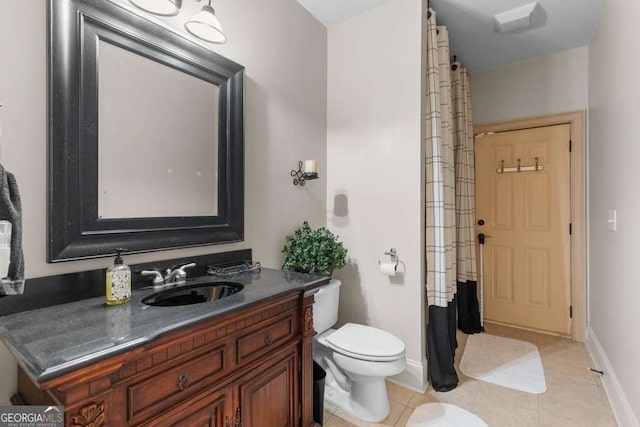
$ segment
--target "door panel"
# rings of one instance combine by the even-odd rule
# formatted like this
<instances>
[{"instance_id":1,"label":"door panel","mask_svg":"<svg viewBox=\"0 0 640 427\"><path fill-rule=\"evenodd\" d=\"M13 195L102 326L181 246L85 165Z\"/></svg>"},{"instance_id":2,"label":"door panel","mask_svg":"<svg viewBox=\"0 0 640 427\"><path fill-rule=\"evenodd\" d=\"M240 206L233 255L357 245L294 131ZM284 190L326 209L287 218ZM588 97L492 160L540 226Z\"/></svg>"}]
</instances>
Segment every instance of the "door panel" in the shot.
<instances>
[{"instance_id":1,"label":"door panel","mask_svg":"<svg viewBox=\"0 0 640 427\"><path fill-rule=\"evenodd\" d=\"M493 280L491 281L492 299L507 302L514 302L513 290L514 284L512 265L513 267L513 249L509 247L493 246L491 249L491 269Z\"/></svg>"},{"instance_id":2,"label":"door panel","mask_svg":"<svg viewBox=\"0 0 640 427\"><path fill-rule=\"evenodd\" d=\"M550 209L549 200L547 196L547 192L549 187L548 177L544 175L535 175L531 174L524 177L525 183L524 205L525 219L525 230L530 231L534 231L549 232L549 214Z\"/></svg>"},{"instance_id":3,"label":"door panel","mask_svg":"<svg viewBox=\"0 0 640 427\"><path fill-rule=\"evenodd\" d=\"M526 304L543 308L550 308L549 291L549 266L550 262L549 257L549 251L545 249L533 249L529 248L525 250L525 268Z\"/></svg>"},{"instance_id":4,"label":"door panel","mask_svg":"<svg viewBox=\"0 0 640 427\"><path fill-rule=\"evenodd\" d=\"M233 386L228 386L220 390L202 397L195 397L187 407L180 406L166 415L162 415L148 424L157 427L228 427L231 425L233 401Z\"/></svg>"},{"instance_id":5,"label":"door panel","mask_svg":"<svg viewBox=\"0 0 640 427\"><path fill-rule=\"evenodd\" d=\"M568 124L485 135L476 139L476 215L486 222L476 230L487 235L484 250L484 312L486 320L568 335L570 331L569 307L570 303L570 155L568 147L571 132ZM504 168L517 166L519 158L521 166L534 166L537 158L539 164L545 167L543 171L497 173L504 160Z\"/></svg>"},{"instance_id":6,"label":"door panel","mask_svg":"<svg viewBox=\"0 0 640 427\"><path fill-rule=\"evenodd\" d=\"M500 175L492 177L493 186L492 201L492 218L493 227L497 229L508 230L512 230L513 226L513 194L514 196L512 177L504 175Z\"/></svg>"},{"instance_id":7,"label":"door panel","mask_svg":"<svg viewBox=\"0 0 640 427\"><path fill-rule=\"evenodd\" d=\"M297 424L296 411L298 386L296 382L297 362L297 352L293 352L289 356L274 363L267 363L244 377L239 384L239 391L242 422L241 425L245 427L289 427Z\"/></svg>"}]
</instances>

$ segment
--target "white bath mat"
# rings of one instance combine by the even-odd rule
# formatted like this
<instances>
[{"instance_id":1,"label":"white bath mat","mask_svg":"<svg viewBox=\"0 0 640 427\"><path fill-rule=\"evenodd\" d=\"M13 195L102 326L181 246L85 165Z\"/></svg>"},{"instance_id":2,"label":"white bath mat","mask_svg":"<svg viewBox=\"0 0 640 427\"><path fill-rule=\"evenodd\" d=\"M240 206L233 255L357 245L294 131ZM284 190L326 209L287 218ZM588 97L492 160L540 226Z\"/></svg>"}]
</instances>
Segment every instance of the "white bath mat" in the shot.
<instances>
[{"instance_id":1,"label":"white bath mat","mask_svg":"<svg viewBox=\"0 0 640 427\"><path fill-rule=\"evenodd\" d=\"M484 421L475 415L461 408L454 405L443 403L427 403L416 408L406 424L406 427L433 427L437 426L442 427L489 427Z\"/></svg>"},{"instance_id":2,"label":"white bath mat","mask_svg":"<svg viewBox=\"0 0 640 427\"><path fill-rule=\"evenodd\" d=\"M481 333L468 336L465 350L460 365L460 370L466 375L484 381L510 388L534 394L540 394L546 392L546 384L542 362L537 348L534 344L524 341Z\"/></svg>"}]
</instances>

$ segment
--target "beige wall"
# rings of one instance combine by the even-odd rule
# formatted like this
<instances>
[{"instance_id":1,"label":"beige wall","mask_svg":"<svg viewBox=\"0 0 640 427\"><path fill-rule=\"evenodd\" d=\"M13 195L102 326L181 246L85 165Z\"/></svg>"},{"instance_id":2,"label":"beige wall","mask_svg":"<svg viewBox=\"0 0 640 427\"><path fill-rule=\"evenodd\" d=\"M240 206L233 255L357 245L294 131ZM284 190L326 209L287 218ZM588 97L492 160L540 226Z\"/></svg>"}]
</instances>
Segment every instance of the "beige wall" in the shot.
<instances>
[{"instance_id":1,"label":"beige wall","mask_svg":"<svg viewBox=\"0 0 640 427\"><path fill-rule=\"evenodd\" d=\"M581 47L521 62L496 69L477 73L471 75L471 83L474 123L487 123L587 109L588 101L588 47Z\"/></svg>"},{"instance_id":2,"label":"beige wall","mask_svg":"<svg viewBox=\"0 0 640 427\"><path fill-rule=\"evenodd\" d=\"M255 1L251 0L235 0L216 4L216 9L229 39L227 44L212 49L246 67L246 153L245 242L241 243L175 251L168 251L125 257L127 263L132 263L253 247L255 258L270 267L280 267L282 259L281 249L286 235L305 219L316 225L324 225L326 208L326 109L327 31L294 0ZM46 263L46 99L46 0L2 0L0 4L0 100L4 105L0 110L2 164L17 176L22 196L24 229L24 246L27 278L106 267L112 262L109 258L52 265ZM321 180L311 182L303 188L293 186L289 174L299 159L315 159L319 160ZM15 386L15 362L0 345L0 404L6 403ZM179 29L188 13L183 13L171 22Z\"/></svg>"},{"instance_id":3,"label":"beige wall","mask_svg":"<svg viewBox=\"0 0 640 427\"><path fill-rule=\"evenodd\" d=\"M600 356L600 368L607 372L603 378L619 422L621 426L637 426L640 419L640 342L637 338L637 326L640 321L640 271L637 266L640 252L640 223L638 217L640 202L639 182L637 161L640 157L640 130L638 126L640 114L640 80L635 76L640 60L636 54L640 31L637 19L640 14L640 3L636 0L607 0L589 51L589 159L590 301L590 349ZM607 226L608 210L617 210L618 231L610 231Z\"/></svg>"},{"instance_id":4,"label":"beige wall","mask_svg":"<svg viewBox=\"0 0 640 427\"><path fill-rule=\"evenodd\" d=\"M396 380L415 389L423 387L424 336L423 323L423 232L421 128L422 58L421 2L413 0L395 0L330 28L328 38L328 140L327 149L328 177L327 190L328 226L343 239L349 251L350 265L337 274L343 280L340 308L340 322L359 322L381 328L399 336L406 344L408 363L407 372ZM389 260L383 253L392 247L397 248L404 277L391 279L380 274L377 260Z\"/></svg>"}]
</instances>

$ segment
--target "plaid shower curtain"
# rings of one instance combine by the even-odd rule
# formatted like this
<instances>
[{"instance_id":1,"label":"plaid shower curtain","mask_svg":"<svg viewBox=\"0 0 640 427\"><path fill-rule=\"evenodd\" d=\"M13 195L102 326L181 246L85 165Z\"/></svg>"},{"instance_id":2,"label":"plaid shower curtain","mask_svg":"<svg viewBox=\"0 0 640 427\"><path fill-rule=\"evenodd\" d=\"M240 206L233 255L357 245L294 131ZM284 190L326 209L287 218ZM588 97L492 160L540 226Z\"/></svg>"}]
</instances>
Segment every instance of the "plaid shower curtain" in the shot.
<instances>
[{"instance_id":1,"label":"plaid shower curtain","mask_svg":"<svg viewBox=\"0 0 640 427\"><path fill-rule=\"evenodd\" d=\"M456 292L456 228L454 140L451 81L449 57L448 34L445 27L436 28L434 12L428 22L427 55L427 94L426 131L426 242L427 268L427 299L430 305L445 307L451 302Z\"/></svg>"},{"instance_id":2,"label":"plaid shower curtain","mask_svg":"<svg viewBox=\"0 0 640 427\"><path fill-rule=\"evenodd\" d=\"M425 130L426 222L426 281L428 312L427 343L427 357L430 382L437 391L449 391L457 386L458 378L453 365L457 345L456 332L459 320L464 320L465 326L460 328L467 332L467 323L479 326L479 312L475 295L476 268L475 263L475 218L473 129L471 115L469 80L466 72L459 63L454 64L452 72L447 28L436 26L436 12L430 10L427 26L427 84ZM458 315L456 293L463 295L462 312Z\"/></svg>"},{"instance_id":3,"label":"plaid shower curtain","mask_svg":"<svg viewBox=\"0 0 640 427\"><path fill-rule=\"evenodd\" d=\"M452 65L452 86L453 102L456 191L456 218L457 224L456 247L457 294L458 316L458 328L468 334L481 332L481 323L477 292L476 253L475 214L475 176L474 153L474 140L469 77L467 71L457 62Z\"/></svg>"},{"instance_id":4,"label":"plaid shower curtain","mask_svg":"<svg viewBox=\"0 0 640 427\"><path fill-rule=\"evenodd\" d=\"M458 62L452 66L453 103L455 162L455 202L457 230L456 240L457 258L457 283L463 283L477 280L476 267L475 210L475 176L474 153L474 141L469 77L467 71Z\"/></svg>"}]
</instances>

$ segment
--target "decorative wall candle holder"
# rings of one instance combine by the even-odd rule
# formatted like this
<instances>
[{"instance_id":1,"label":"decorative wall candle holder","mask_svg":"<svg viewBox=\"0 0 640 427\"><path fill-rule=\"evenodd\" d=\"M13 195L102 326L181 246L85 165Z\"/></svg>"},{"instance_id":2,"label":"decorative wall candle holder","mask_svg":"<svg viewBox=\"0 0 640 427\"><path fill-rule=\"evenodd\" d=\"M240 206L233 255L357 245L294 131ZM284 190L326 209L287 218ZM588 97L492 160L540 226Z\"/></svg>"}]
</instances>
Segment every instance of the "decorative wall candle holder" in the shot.
<instances>
[{"instance_id":1,"label":"decorative wall candle holder","mask_svg":"<svg viewBox=\"0 0 640 427\"><path fill-rule=\"evenodd\" d=\"M293 184L296 185L304 186L306 181L309 180L318 179L317 166L317 160L308 160L304 161L298 161L298 170L291 170L290 174L293 178Z\"/></svg>"}]
</instances>

